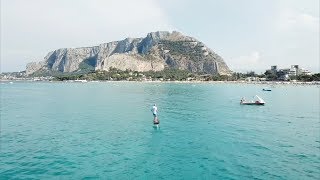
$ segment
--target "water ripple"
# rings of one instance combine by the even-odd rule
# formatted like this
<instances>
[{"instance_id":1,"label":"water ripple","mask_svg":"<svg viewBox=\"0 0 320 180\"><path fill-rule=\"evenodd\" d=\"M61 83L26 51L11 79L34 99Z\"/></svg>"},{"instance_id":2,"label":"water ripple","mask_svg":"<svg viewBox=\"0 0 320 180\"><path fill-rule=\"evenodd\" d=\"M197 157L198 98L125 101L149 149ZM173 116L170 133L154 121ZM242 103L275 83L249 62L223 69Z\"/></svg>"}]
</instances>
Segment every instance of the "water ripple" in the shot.
<instances>
[{"instance_id":1,"label":"water ripple","mask_svg":"<svg viewBox=\"0 0 320 180\"><path fill-rule=\"evenodd\" d=\"M314 100L320 97L312 87L299 88L295 87L279 88L274 93L262 94L268 105L260 107L239 106L239 98L261 92L261 88L255 85L249 86L222 84L208 84L142 83L109 82L105 83L72 84L64 83L17 83L10 86L3 86L1 100L1 118L0 179L317 179L320 175L319 168L319 103ZM153 103L157 103L159 108L160 130L153 129L150 107ZM295 94L307 94L300 97Z\"/></svg>"}]
</instances>

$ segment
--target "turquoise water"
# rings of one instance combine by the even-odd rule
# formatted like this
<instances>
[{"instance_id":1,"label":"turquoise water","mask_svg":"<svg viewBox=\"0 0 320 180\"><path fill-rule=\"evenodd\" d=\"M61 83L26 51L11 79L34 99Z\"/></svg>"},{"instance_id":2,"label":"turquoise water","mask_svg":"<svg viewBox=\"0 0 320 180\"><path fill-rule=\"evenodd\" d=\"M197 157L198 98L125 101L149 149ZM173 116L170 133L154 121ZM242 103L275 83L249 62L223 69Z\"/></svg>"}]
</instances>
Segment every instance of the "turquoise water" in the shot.
<instances>
[{"instance_id":1,"label":"turquoise water","mask_svg":"<svg viewBox=\"0 0 320 180\"><path fill-rule=\"evenodd\" d=\"M320 157L319 86L275 86L270 93L261 91L264 86L260 85L230 84L195 84L161 83L117 82L85 83L15 83L1 84L1 128L0 179L87 179L91 178L112 179L316 179L320 177ZM268 103L264 106L240 106L239 101L243 96L249 98L257 94ZM160 131L152 128L153 117L150 109L153 103L157 103L161 125Z\"/></svg>"}]
</instances>

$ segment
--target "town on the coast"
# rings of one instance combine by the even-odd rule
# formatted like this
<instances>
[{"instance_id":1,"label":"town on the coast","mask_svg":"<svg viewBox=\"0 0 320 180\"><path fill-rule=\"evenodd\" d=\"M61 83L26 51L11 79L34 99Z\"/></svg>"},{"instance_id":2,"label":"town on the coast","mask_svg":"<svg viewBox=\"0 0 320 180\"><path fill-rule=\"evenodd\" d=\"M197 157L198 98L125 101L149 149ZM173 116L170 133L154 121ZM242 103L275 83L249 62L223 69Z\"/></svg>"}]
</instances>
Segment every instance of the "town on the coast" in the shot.
<instances>
[{"instance_id":1,"label":"town on the coast","mask_svg":"<svg viewBox=\"0 0 320 180\"><path fill-rule=\"evenodd\" d=\"M18 72L2 73L0 75L0 80L3 81L66 81L70 82L111 81L150 81L148 82L157 81L169 81L192 82L226 81L231 82L261 83L270 83L274 82L281 83L294 83L320 84L320 73L312 73L308 70L302 68L298 65L293 65L289 68L280 69L275 65L266 70L265 73L257 74L253 71L245 73L235 72L229 75L223 75L201 74L191 73L185 70L167 69L160 71L156 71L140 72L128 70L123 71L118 69L112 68L108 71L94 71L84 74L78 73L72 74L60 74L44 76L30 75L26 75L25 71Z\"/></svg>"}]
</instances>

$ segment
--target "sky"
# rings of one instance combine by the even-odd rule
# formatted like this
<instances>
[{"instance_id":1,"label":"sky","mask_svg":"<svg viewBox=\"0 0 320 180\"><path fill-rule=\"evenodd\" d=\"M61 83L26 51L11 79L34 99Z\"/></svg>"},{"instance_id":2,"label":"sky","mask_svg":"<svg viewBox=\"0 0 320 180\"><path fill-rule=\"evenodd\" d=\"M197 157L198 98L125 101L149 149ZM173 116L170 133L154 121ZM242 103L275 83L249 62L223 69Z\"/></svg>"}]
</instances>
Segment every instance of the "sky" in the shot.
<instances>
[{"instance_id":1,"label":"sky","mask_svg":"<svg viewBox=\"0 0 320 180\"><path fill-rule=\"evenodd\" d=\"M288 68L295 63L308 70L314 73L320 72L319 47L319 0L176 0L53 0L1 0L0 43L1 67L0 72L24 71L27 62L42 61L47 53L56 49L93 46L112 41L121 40L127 37L145 37L148 32L161 31L179 31L186 35L194 37L205 44L224 59L231 70L238 72L254 71L261 74L272 65L276 65L280 68Z\"/></svg>"}]
</instances>

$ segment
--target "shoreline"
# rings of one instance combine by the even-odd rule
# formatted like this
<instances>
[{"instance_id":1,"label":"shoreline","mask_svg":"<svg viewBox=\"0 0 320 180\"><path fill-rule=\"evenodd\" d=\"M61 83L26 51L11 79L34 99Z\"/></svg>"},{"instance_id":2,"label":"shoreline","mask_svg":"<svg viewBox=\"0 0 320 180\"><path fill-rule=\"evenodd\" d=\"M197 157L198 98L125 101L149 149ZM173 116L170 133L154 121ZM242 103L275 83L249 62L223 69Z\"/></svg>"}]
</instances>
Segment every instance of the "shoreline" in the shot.
<instances>
[{"instance_id":1,"label":"shoreline","mask_svg":"<svg viewBox=\"0 0 320 180\"><path fill-rule=\"evenodd\" d=\"M129 83L127 82L134 83L167 83L188 84L238 84L259 85L301 85L320 86L320 81L307 82L303 82L297 81L298 82L282 81L250 81L252 82L246 81L129 81L125 80L115 81L77 81L73 80L63 81L51 81L45 80L41 81L25 80L0 80L1 84L17 82L28 82L32 83L36 82L40 82L61 83L109 83L116 82L122 83L124 82Z\"/></svg>"}]
</instances>

